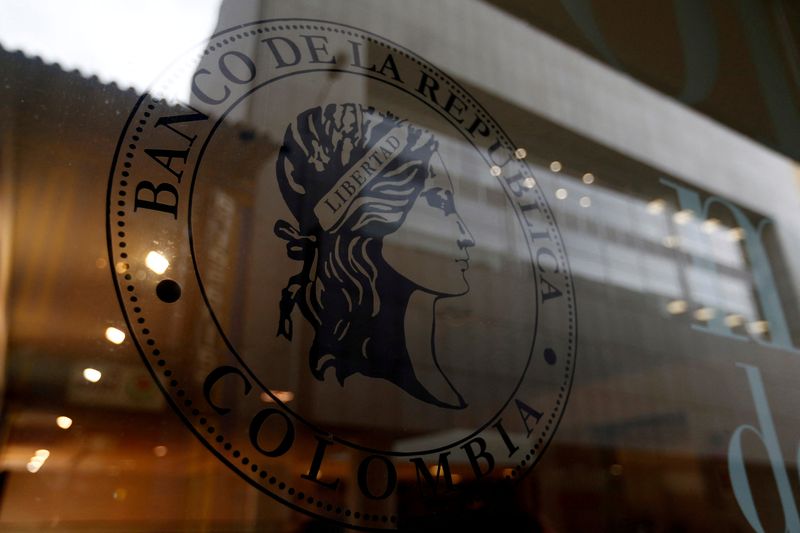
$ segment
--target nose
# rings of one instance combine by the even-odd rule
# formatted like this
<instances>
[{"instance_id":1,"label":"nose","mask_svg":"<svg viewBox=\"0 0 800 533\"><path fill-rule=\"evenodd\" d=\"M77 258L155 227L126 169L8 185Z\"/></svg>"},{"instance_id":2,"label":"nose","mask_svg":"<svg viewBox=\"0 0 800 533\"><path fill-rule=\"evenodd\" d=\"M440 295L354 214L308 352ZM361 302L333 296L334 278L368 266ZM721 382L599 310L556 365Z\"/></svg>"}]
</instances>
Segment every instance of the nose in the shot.
<instances>
[{"instance_id":1,"label":"nose","mask_svg":"<svg viewBox=\"0 0 800 533\"><path fill-rule=\"evenodd\" d=\"M475 246L474 238L473 236L467 227L464 221L460 216L461 215L456 214L456 221L459 232L458 244L459 248L463 249Z\"/></svg>"}]
</instances>

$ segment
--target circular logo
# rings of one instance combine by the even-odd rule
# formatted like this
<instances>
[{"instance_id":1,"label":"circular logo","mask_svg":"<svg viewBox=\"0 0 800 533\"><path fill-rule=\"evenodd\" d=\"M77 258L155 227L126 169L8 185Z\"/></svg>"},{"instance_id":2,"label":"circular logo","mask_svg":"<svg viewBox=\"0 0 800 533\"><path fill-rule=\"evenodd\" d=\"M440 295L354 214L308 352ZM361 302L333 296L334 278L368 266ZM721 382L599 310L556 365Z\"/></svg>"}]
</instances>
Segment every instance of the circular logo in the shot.
<instances>
[{"instance_id":1,"label":"circular logo","mask_svg":"<svg viewBox=\"0 0 800 533\"><path fill-rule=\"evenodd\" d=\"M256 488L303 513L356 528L395 529L471 505L528 472L543 454L563 414L574 373L577 328L572 280L556 222L527 162L524 148L516 146L480 104L455 80L403 47L363 30L330 22L298 19L255 22L215 34L206 48L175 64L134 107L119 141L108 188L108 244L118 296L135 345L175 411L216 456ZM161 95L174 71L193 72L190 102L175 102Z\"/></svg>"}]
</instances>

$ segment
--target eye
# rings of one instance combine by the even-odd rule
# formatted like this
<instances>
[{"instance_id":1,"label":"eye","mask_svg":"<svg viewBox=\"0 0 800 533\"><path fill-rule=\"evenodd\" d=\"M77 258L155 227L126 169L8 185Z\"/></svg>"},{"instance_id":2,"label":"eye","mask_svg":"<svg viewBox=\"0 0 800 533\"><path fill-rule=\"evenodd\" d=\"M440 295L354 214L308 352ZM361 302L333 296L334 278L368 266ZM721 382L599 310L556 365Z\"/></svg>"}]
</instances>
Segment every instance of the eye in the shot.
<instances>
[{"instance_id":1,"label":"eye","mask_svg":"<svg viewBox=\"0 0 800 533\"><path fill-rule=\"evenodd\" d=\"M452 192L444 190L444 189L437 187L424 192L423 195L430 206L434 208L442 210L446 216L456 211L455 210Z\"/></svg>"}]
</instances>

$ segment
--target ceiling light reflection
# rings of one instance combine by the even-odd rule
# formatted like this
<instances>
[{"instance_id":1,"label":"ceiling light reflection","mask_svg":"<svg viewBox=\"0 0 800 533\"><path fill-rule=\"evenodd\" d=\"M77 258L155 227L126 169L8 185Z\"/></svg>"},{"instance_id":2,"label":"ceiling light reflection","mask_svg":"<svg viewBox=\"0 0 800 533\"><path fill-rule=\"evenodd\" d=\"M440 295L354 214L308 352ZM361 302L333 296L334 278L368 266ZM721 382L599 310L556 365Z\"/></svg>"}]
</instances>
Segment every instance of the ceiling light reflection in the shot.
<instances>
[{"instance_id":1,"label":"ceiling light reflection","mask_svg":"<svg viewBox=\"0 0 800 533\"><path fill-rule=\"evenodd\" d=\"M70 428L73 423L72 419L66 416L58 416L56 419L56 423L58 427L65 430Z\"/></svg>"},{"instance_id":2,"label":"ceiling light reflection","mask_svg":"<svg viewBox=\"0 0 800 533\"><path fill-rule=\"evenodd\" d=\"M669 313L674 315L681 314L687 311L688 307L688 303L684 300L674 300L667 303L666 308Z\"/></svg>"},{"instance_id":3,"label":"ceiling light reflection","mask_svg":"<svg viewBox=\"0 0 800 533\"><path fill-rule=\"evenodd\" d=\"M654 199L648 203L646 208L647 212L654 215L663 213L666 206L666 202L662 199Z\"/></svg>"},{"instance_id":4,"label":"ceiling light reflection","mask_svg":"<svg viewBox=\"0 0 800 533\"><path fill-rule=\"evenodd\" d=\"M87 368L83 370L83 377L88 381L92 383L97 383L102 378L102 374L99 370L92 368Z\"/></svg>"},{"instance_id":5,"label":"ceiling light reflection","mask_svg":"<svg viewBox=\"0 0 800 533\"><path fill-rule=\"evenodd\" d=\"M728 231L727 235L729 240L734 241L734 242L743 240L745 237L745 231L741 228L737 227L732 229Z\"/></svg>"},{"instance_id":6,"label":"ceiling light reflection","mask_svg":"<svg viewBox=\"0 0 800 533\"><path fill-rule=\"evenodd\" d=\"M563 188L560 188L556 190L555 194L556 198L562 200L567 198L568 194L567 190Z\"/></svg>"},{"instance_id":7,"label":"ceiling light reflection","mask_svg":"<svg viewBox=\"0 0 800 533\"><path fill-rule=\"evenodd\" d=\"M527 151L523 148L519 148L515 150L514 154L517 159L524 159L527 155Z\"/></svg>"},{"instance_id":8,"label":"ceiling light reflection","mask_svg":"<svg viewBox=\"0 0 800 533\"><path fill-rule=\"evenodd\" d=\"M108 341L116 344L120 344L125 341L126 336L124 332L117 328L113 327L108 327L105 331L105 336Z\"/></svg>"},{"instance_id":9,"label":"ceiling light reflection","mask_svg":"<svg viewBox=\"0 0 800 533\"><path fill-rule=\"evenodd\" d=\"M713 319L716 315L716 311L712 308L707 307L703 307L698 309L694 312L694 317L700 321L707 322Z\"/></svg>"},{"instance_id":10,"label":"ceiling light reflection","mask_svg":"<svg viewBox=\"0 0 800 533\"><path fill-rule=\"evenodd\" d=\"M156 251L150 251L147 255L145 259L145 263L148 268L157 274L163 274L168 268L170 263L162 254Z\"/></svg>"},{"instance_id":11,"label":"ceiling light reflection","mask_svg":"<svg viewBox=\"0 0 800 533\"><path fill-rule=\"evenodd\" d=\"M677 212L673 214L673 221L677 224L682 225L686 224L691 221L694 215L691 210L686 209Z\"/></svg>"},{"instance_id":12,"label":"ceiling light reflection","mask_svg":"<svg viewBox=\"0 0 800 533\"><path fill-rule=\"evenodd\" d=\"M710 234L716 231L720 226L720 221L714 217L710 219L706 220L702 223L702 229L705 233Z\"/></svg>"},{"instance_id":13,"label":"ceiling light reflection","mask_svg":"<svg viewBox=\"0 0 800 533\"><path fill-rule=\"evenodd\" d=\"M582 180L585 184L589 185L593 184L595 180L595 176L591 173L586 173L582 176Z\"/></svg>"},{"instance_id":14,"label":"ceiling light reflection","mask_svg":"<svg viewBox=\"0 0 800 533\"><path fill-rule=\"evenodd\" d=\"M728 327L732 328L741 327L744 323L744 316L737 314L731 314L724 317L724 322Z\"/></svg>"},{"instance_id":15,"label":"ceiling light reflection","mask_svg":"<svg viewBox=\"0 0 800 533\"><path fill-rule=\"evenodd\" d=\"M522 181L523 186L529 189L533 188L536 184L536 183L535 179L531 177L527 177Z\"/></svg>"},{"instance_id":16,"label":"ceiling light reflection","mask_svg":"<svg viewBox=\"0 0 800 533\"><path fill-rule=\"evenodd\" d=\"M27 470L31 473L35 473L38 472L50 455L49 450L45 449L38 449L35 453L31 458L26 466Z\"/></svg>"},{"instance_id":17,"label":"ceiling light reflection","mask_svg":"<svg viewBox=\"0 0 800 533\"><path fill-rule=\"evenodd\" d=\"M590 207L592 205L591 200L591 198L587 196L584 196L580 198L579 203L580 206L586 208Z\"/></svg>"},{"instance_id":18,"label":"ceiling light reflection","mask_svg":"<svg viewBox=\"0 0 800 533\"><path fill-rule=\"evenodd\" d=\"M497 166L498 165L493 165L490 169L490 173L491 175L496 177L501 175L502 171L501 167Z\"/></svg>"},{"instance_id":19,"label":"ceiling light reflection","mask_svg":"<svg viewBox=\"0 0 800 533\"><path fill-rule=\"evenodd\" d=\"M680 241L679 240L677 236L669 235L666 236L662 238L662 245L668 248L674 248L678 246Z\"/></svg>"},{"instance_id":20,"label":"ceiling light reflection","mask_svg":"<svg viewBox=\"0 0 800 533\"><path fill-rule=\"evenodd\" d=\"M560 162L556 160L551 162L549 167L552 172L559 172L563 169L561 162Z\"/></svg>"},{"instance_id":21,"label":"ceiling light reflection","mask_svg":"<svg viewBox=\"0 0 800 533\"><path fill-rule=\"evenodd\" d=\"M156 457L161 458L165 457L166 456L168 452L168 448L167 447L162 445L158 445L153 448L153 452Z\"/></svg>"}]
</instances>

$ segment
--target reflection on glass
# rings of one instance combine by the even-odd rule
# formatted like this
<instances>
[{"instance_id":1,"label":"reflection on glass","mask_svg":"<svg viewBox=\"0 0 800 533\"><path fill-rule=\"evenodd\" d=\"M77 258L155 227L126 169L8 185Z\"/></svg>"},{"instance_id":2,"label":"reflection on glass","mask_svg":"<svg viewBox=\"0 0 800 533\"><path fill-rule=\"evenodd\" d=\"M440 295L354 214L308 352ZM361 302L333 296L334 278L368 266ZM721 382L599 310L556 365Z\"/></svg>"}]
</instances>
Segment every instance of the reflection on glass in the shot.
<instances>
[{"instance_id":1,"label":"reflection on glass","mask_svg":"<svg viewBox=\"0 0 800 533\"><path fill-rule=\"evenodd\" d=\"M83 376L86 381L93 383L97 383L102 378L102 374L99 370L92 368L87 368L83 370Z\"/></svg>"},{"instance_id":2,"label":"reflection on glass","mask_svg":"<svg viewBox=\"0 0 800 533\"><path fill-rule=\"evenodd\" d=\"M114 327L108 327L105 331L105 336L108 341L114 344L119 344L123 343L126 337L125 333L119 329Z\"/></svg>"},{"instance_id":3,"label":"reflection on glass","mask_svg":"<svg viewBox=\"0 0 800 533\"><path fill-rule=\"evenodd\" d=\"M163 274L168 269L170 262L161 253L154 251L150 251L147 255L145 261L146 266L156 274Z\"/></svg>"},{"instance_id":4,"label":"reflection on glass","mask_svg":"<svg viewBox=\"0 0 800 533\"><path fill-rule=\"evenodd\" d=\"M56 419L56 423L58 427L65 430L70 428L71 427L73 423L72 419L66 416L58 416Z\"/></svg>"}]
</instances>

